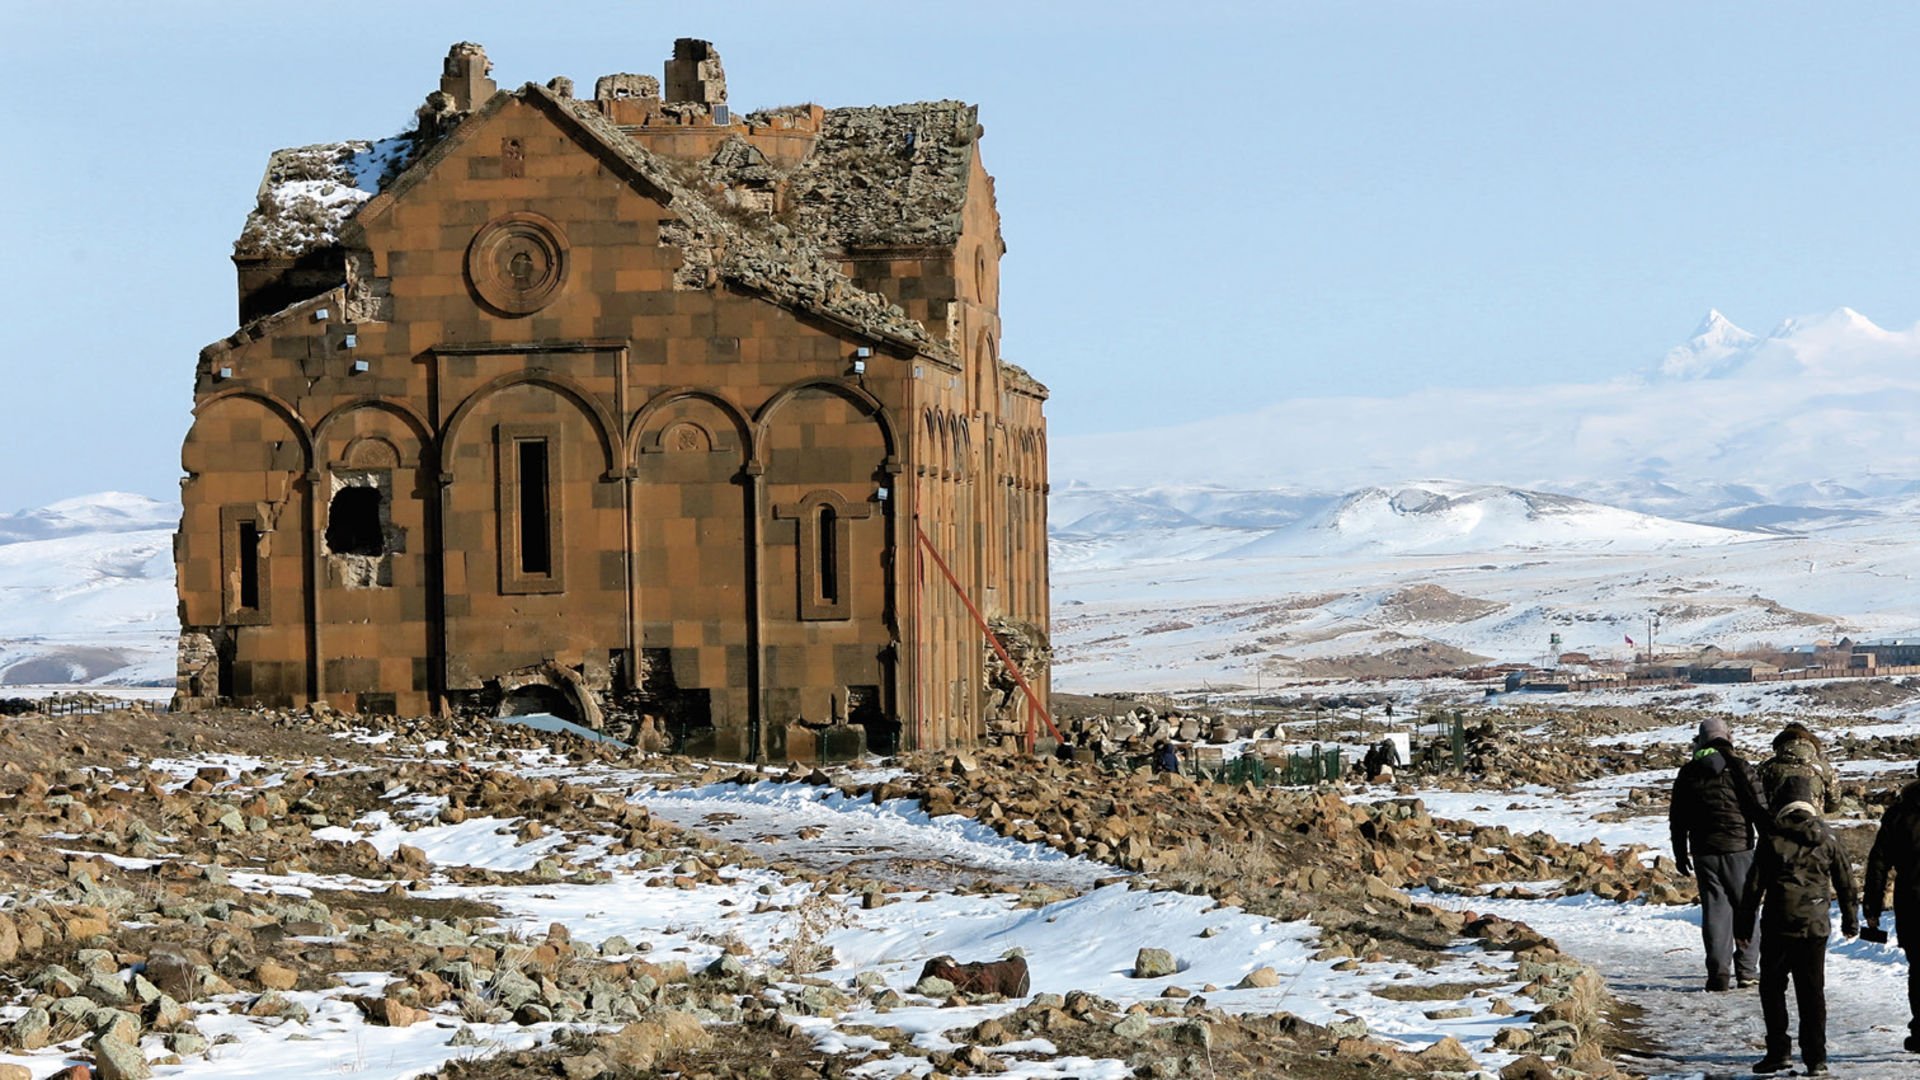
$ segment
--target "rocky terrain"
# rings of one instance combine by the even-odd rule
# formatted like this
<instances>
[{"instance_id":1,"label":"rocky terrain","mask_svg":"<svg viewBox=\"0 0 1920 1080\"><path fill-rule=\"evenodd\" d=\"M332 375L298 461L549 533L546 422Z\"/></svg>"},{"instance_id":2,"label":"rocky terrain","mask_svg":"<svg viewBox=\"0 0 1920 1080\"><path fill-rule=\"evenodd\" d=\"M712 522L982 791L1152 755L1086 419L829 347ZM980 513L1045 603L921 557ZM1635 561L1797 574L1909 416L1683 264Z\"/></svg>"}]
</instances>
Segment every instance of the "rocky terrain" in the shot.
<instances>
[{"instance_id":1,"label":"rocky terrain","mask_svg":"<svg viewBox=\"0 0 1920 1080\"><path fill-rule=\"evenodd\" d=\"M400 1076L1351 1076L1375 1072L1522 1077L1683 1074L1666 1029L1609 976L1613 956L1560 943L1532 914L1564 926L1568 902L1635 918L1685 917L1694 891L1662 851L1665 784L1697 707L1503 708L1463 716L1463 768L1298 787L1220 782L1129 768L1126 753L1035 758L1010 751L911 755L850 770L757 769L665 757L487 721L398 720L316 713L13 715L0 729L0 1077L249 1076L276 1069ZM1305 740L1359 748L1388 725L1364 703L1124 721L1081 716L1070 729L1182 735L1182 720L1244 755L1276 754ZM1839 761L1881 763L1920 751L1920 731L1804 697L1782 705L1826 712ZM1849 764L1845 816L1871 817L1891 778ZM956 981L968 962L1019 961L1022 985Z\"/></svg>"}]
</instances>

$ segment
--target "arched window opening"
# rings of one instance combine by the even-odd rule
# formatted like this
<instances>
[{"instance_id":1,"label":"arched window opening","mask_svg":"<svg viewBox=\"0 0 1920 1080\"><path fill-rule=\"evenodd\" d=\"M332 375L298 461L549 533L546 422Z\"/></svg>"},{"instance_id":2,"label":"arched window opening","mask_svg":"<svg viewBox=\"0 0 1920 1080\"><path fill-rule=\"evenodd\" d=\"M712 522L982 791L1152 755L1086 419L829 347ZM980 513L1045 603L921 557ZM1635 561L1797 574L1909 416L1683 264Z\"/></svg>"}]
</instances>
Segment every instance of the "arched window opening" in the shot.
<instances>
[{"instance_id":1,"label":"arched window opening","mask_svg":"<svg viewBox=\"0 0 1920 1080\"><path fill-rule=\"evenodd\" d=\"M792 504L778 504L773 507L773 517L793 522L796 557L797 617L801 621L846 619L852 616L853 577L850 548L856 523L873 518L876 505L870 501L850 502L836 492L818 489Z\"/></svg>"}]
</instances>

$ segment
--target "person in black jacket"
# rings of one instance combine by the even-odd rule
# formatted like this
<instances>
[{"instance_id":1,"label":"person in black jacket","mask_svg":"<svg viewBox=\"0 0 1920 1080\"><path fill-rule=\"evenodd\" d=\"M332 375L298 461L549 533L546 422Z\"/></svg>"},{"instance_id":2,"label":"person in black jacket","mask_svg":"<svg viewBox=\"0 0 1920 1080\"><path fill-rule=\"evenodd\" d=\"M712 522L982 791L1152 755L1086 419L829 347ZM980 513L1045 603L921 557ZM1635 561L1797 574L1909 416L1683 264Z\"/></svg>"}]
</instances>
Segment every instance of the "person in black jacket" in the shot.
<instances>
[{"instance_id":1,"label":"person in black jacket","mask_svg":"<svg viewBox=\"0 0 1920 1080\"><path fill-rule=\"evenodd\" d=\"M1820 816L1808 777L1794 776L1785 780L1776 795L1774 827L1760 844L1743 891L1740 916L1746 920L1763 907L1760 990L1766 1033L1766 1056L1752 1068L1755 1073L1780 1072L1791 1068L1786 999L1787 982L1793 982L1798 1013L1801 1054L1808 1076L1827 1075L1824 980L1827 940L1831 930L1829 907L1837 892L1844 934L1849 938L1859 935L1859 901L1848 859Z\"/></svg>"},{"instance_id":2,"label":"person in black jacket","mask_svg":"<svg viewBox=\"0 0 1920 1080\"><path fill-rule=\"evenodd\" d=\"M1752 769L1734 752L1726 720L1712 716L1701 723L1692 758L1681 768L1675 780L1670 805L1670 835L1679 871L1694 874L1698 887L1709 991L1752 986L1757 974L1752 917L1736 923L1741 888L1751 868L1755 833L1765 831L1768 819ZM1749 946L1735 950L1736 940L1749 941Z\"/></svg>"},{"instance_id":3,"label":"person in black jacket","mask_svg":"<svg viewBox=\"0 0 1920 1080\"><path fill-rule=\"evenodd\" d=\"M1154 773L1170 773L1177 774L1181 772L1181 765L1178 751L1170 740L1163 740L1155 745L1152 764Z\"/></svg>"},{"instance_id":4,"label":"person in black jacket","mask_svg":"<svg viewBox=\"0 0 1920 1080\"><path fill-rule=\"evenodd\" d=\"M1864 903L1866 924L1877 933L1885 906L1889 873L1893 876L1893 908L1900 945L1908 960L1908 990L1911 1018L1904 1046L1909 1051L1920 1052L1920 973L1914 966L1914 951L1920 948L1920 780L1907 784L1886 811L1867 860Z\"/></svg>"}]
</instances>

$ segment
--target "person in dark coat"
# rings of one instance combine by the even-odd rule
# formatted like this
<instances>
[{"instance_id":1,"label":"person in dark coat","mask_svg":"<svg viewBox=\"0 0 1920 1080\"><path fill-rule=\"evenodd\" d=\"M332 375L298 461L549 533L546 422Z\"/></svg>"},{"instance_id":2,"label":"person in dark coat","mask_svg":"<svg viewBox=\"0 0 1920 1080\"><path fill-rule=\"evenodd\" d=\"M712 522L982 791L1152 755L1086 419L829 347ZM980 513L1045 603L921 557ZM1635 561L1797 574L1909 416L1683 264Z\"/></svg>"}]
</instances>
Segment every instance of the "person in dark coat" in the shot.
<instances>
[{"instance_id":1,"label":"person in dark coat","mask_svg":"<svg viewBox=\"0 0 1920 1080\"><path fill-rule=\"evenodd\" d=\"M1157 744L1153 759L1153 770L1157 773L1180 773L1180 759L1177 750L1171 741L1163 740Z\"/></svg>"},{"instance_id":2,"label":"person in dark coat","mask_svg":"<svg viewBox=\"0 0 1920 1080\"><path fill-rule=\"evenodd\" d=\"M1756 979L1757 959L1753 919L1735 922L1741 888L1751 868L1755 834L1766 829L1768 817L1760 798L1758 782L1748 764L1735 753L1726 720L1711 716L1701 723L1692 758L1681 768L1675 780L1670 805L1670 837L1679 870L1694 875L1698 888L1709 992L1751 986ZM1747 940L1750 946L1736 950L1735 940Z\"/></svg>"},{"instance_id":3,"label":"person in dark coat","mask_svg":"<svg viewBox=\"0 0 1920 1080\"><path fill-rule=\"evenodd\" d=\"M1847 857L1821 818L1808 777L1797 776L1786 779L1776 798L1773 830L1761 840L1743 891L1741 917L1748 920L1757 909L1764 913L1761 924L1760 993L1766 1029L1766 1056L1753 1067L1757 1074L1791 1069L1786 998L1787 982L1793 982L1799 1019L1801 1054L1808 1076L1827 1075L1825 964L1828 938L1831 931L1830 906L1837 893L1844 935L1849 938L1859 935L1859 899Z\"/></svg>"},{"instance_id":4,"label":"person in dark coat","mask_svg":"<svg viewBox=\"0 0 1920 1080\"><path fill-rule=\"evenodd\" d=\"M1920 1053L1920 971L1915 968L1915 951L1920 949L1920 780L1907 784L1886 811L1867 860L1865 882L1865 921L1880 941L1879 927L1892 875L1893 908L1900 945L1908 961L1908 993L1911 1017L1905 1050Z\"/></svg>"}]
</instances>

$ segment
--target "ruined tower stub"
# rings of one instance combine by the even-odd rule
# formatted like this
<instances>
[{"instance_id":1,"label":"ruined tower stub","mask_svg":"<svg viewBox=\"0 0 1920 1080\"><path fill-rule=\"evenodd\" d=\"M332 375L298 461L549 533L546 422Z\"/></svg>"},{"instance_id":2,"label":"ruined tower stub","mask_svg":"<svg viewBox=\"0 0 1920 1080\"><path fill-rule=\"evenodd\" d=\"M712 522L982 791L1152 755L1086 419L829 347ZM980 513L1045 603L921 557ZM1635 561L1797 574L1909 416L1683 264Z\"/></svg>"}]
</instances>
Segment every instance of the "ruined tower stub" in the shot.
<instances>
[{"instance_id":1,"label":"ruined tower stub","mask_svg":"<svg viewBox=\"0 0 1920 1080\"><path fill-rule=\"evenodd\" d=\"M487 76L492 66L482 46L472 42L460 42L451 47L444 62L440 90L451 98L453 110L467 113L490 99L497 90L496 83Z\"/></svg>"},{"instance_id":2,"label":"ruined tower stub","mask_svg":"<svg viewBox=\"0 0 1920 1080\"><path fill-rule=\"evenodd\" d=\"M673 57L665 63L665 100L671 103L691 102L709 106L724 104L727 100L725 75L719 54L711 42L688 38L675 40Z\"/></svg>"},{"instance_id":3,"label":"ruined tower stub","mask_svg":"<svg viewBox=\"0 0 1920 1080\"><path fill-rule=\"evenodd\" d=\"M595 85L594 98L601 101L629 98L659 98L659 81L652 76L632 73L616 73L599 77Z\"/></svg>"}]
</instances>

